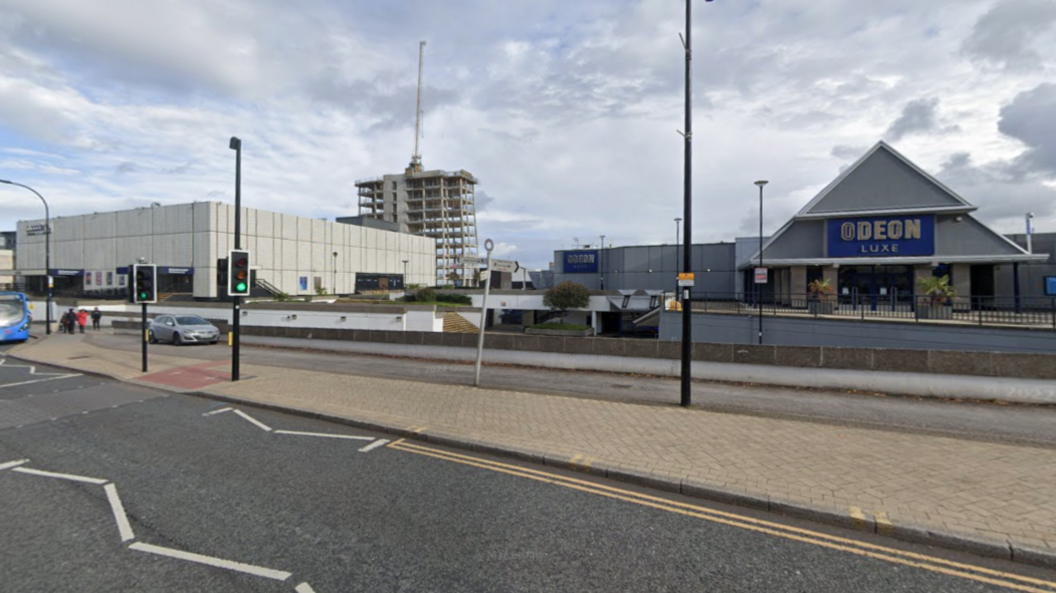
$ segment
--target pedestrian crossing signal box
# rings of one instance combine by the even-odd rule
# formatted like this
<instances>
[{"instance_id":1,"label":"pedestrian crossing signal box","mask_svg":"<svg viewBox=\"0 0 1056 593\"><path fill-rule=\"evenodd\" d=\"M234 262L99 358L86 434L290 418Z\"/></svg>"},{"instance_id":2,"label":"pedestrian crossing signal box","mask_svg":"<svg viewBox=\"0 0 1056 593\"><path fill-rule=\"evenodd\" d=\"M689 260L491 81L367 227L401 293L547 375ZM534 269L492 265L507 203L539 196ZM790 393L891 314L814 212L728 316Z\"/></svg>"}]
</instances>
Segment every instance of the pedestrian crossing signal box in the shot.
<instances>
[{"instance_id":1,"label":"pedestrian crossing signal box","mask_svg":"<svg viewBox=\"0 0 1056 593\"><path fill-rule=\"evenodd\" d=\"M153 264L135 264L130 267L130 277L129 285L131 301L136 304L152 304L157 302L157 267Z\"/></svg>"}]
</instances>

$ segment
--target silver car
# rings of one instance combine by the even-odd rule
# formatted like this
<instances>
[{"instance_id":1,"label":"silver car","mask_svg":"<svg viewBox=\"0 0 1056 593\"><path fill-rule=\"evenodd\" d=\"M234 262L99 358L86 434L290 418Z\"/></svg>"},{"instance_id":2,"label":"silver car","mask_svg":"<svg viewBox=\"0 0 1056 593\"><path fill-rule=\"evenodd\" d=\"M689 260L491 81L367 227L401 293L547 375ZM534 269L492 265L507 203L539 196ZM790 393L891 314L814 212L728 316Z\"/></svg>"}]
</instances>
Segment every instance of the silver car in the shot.
<instances>
[{"instance_id":1,"label":"silver car","mask_svg":"<svg viewBox=\"0 0 1056 593\"><path fill-rule=\"evenodd\" d=\"M219 340L219 329L200 316L188 315L161 315L152 320L149 329L149 339L150 343L169 342L176 345L195 343L205 343L216 344Z\"/></svg>"}]
</instances>

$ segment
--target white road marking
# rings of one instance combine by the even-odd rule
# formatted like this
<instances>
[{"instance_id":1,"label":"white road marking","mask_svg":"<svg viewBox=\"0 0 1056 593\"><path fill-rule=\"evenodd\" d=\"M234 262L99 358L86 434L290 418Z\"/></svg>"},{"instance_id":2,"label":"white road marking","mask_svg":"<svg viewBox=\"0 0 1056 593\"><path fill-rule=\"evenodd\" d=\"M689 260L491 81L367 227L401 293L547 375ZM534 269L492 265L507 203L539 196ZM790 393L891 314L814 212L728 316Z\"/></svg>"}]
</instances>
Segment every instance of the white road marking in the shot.
<instances>
[{"instance_id":1,"label":"white road marking","mask_svg":"<svg viewBox=\"0 0 1056 593\"><path fill-rule=\"evenodd\" d=\"M302 436L307 436L327 438L332 438L356 440L364 440L371 441L375 439L372 437L356 436L307 432L283 430L275 430L275 434L282 434Z\"/></svg>"},{"instance_id":2,"label":"white road marking","mask_svg":"<svg viewBox=\"0 0 1056 593\"><path fill-rule=\"evenodd\" d=\"M269 432L273 430L268 426L257 420L245 413L240 410L234 409L234 413L240 416L246 420L252 423L263 430L264 430Z\"/></svg>"},{"instance_id":3,"label":"white road marking","mask_svg":"<svg viewBox=\"0 0 1056 593\"><path fill-rule=\"evenodd\" d=\"M202 564L281 581L288 579L292 574L288 572L280 571L237 562L220 559L178 550L137 542L129 546L130 549Z\"/></svg>"},{"instance_id":4,"label":"white road marking","mask_svg":"<svg viewBox=\"0 0 1056 593\"><path fill-rule=\"evenodd\" d=\"M113 483L108 483L104 488L117 523L122 542L130 541L135 537L121 500Z\"/></svg>"},{"instance_id":5,"label":"white road marking","mask_svg":"<svg viewBox=\"0 0 1056 593\"><path fill-rule=\"evenodd\" d=\"M69 474L56 473L22 467L18 467L12 470L12 471L34 475L72 481L83 482L99 485L105 484L110 480L87 477Z\"/></svg>"},{"instance_id":6,"label":"white road marking","mask_svg":"<svg viewBox=\"0 0 1056 593\"><path fill-rule=\"evenodd\" d=\"M295 589L296 593L314 593L314 591L307 582L305 582L298 585Z\"/></svg>"},{"instance_id":7,"label":"white road marking","mask_svg":"<svg viewBox=\"0 0 1056 593\"><path fill-rule=\"evenodd\" d=\"M28 463L29 459L23 459L19 460L16 460L0 464L0 471L17 467L26 463Z\"/></svg>"},{"instance_id":8,"label":"white road marking","mask_svg":"<svg viewBox=\"0 0 1056 593\"><path fill-rule=\"evenodd\" d=\"M368 452L374 449L382 446L390 442L389 440L385 439L380 439L373 443L359 449L358 452Z\"/></svg>"},{"instance_id":9,"label":"white road marking","mask_svg":"<svg viewBox=\"0 0 1056 593\"><path fill-rule=\"evenodd\" d=\"M204 416L209 416L214 415L225 412L232 411L232 408L228 407L224 408L223 408L216 410L215 410L202 414Z\"/></svg>"},{"instance_id":10,"label":"white road marking","mask_svg":"<svg viewBox=\"0 0 1056 593\"><path fill-rule=\"evenodd\" d=\"M65 375L62 375L40 379L6 384L0 385L0 388L12 387L16 386L32 384L48 381L69 378L74 377L81 376L81 374L69 374Z\"/></svg>"}]
</instances>

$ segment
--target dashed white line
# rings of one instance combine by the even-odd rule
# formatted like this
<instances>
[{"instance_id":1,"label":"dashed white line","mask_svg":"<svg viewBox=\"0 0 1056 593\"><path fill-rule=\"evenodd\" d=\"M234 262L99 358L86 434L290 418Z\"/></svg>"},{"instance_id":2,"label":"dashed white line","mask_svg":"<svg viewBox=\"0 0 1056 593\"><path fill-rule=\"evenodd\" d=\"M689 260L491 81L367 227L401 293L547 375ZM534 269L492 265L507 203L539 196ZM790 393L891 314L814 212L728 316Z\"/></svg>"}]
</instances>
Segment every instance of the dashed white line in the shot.
<instances>
[{"instance_id":1,"label":"dashed white line","mask_svg":"<svg viewBox=\"0 0 1056 593\"><path fill-rule=\"evenodd\" d=\"M21 459L7 462L0 464L0 471L8 469L15 468L26 463L28 463L29 459Z\"/></svg>"},{"instance_id":2,"label":"dashed white line","mask_svg":"<svg viewBox=\"0 0 1056 593\"><path fill-rule=\"evenodd\" d=\"M307 582L304 582L295 587L296 593L314 593L314 591Z\"/></svg>"},{"instance_id":3,"label":"dashed white line","mask_svg":"<svg viewBox=\"0 0 1056 593\"><path fill-rule=\"evenodd\" d=\"M292 574L287 572L206 556L154 545L138 542L130 545L129 549L140 551L206 565L244 573L280 581L286 581Z\"/></svg>"},{"instance_id":4,"label":"dashed white line","mask_svg":"<svg viewBox=\"0 0 1056 593\"><path fill-rule=\"evenodd\" d=\"M109 483L104 486L115 520L117 523L122 542L130 541L135 537L131 526L121 500L113 483Z\"/></svg>"},{"instance_id":5,"label":"dashed white line","mask_svg":"<svg viewBox=\"0 0 1056 593\"><path fill-rule=\"evenodd\" d=\"M270 427L257 420L245 413L240 410L234 409L234 413L238 415L248 421L252 423L263 430L270 432L273 430Z\"/></svg>"},{"instance_id":6,"label":"dashed white line","mask_svg":"<svg viewBox=\"0 0 1056 593\"><path fill-rule=\"evenodd\" d=\"M359 449L358 452L368 452L374 449L382 446L390 442L389 440L385 439L380 439L373 443Z\"/></svg>"},{"instance_id":7,"label":"dashed white line","mask_svg":"<svg viewBox=\"0 0 1056 593\"><path fill-rule=\"evenodd\" d=\"M16 467L12 471L28 474L71 481L84 482L99 485L106 484L109 480L69 474L56 473L21 467Z\"/></svg>"},{"instance_id":8,"label":"dashed white line","mask_svg":"<svg viewBox=\"0 0 1056 593\"><path fill-rule=\"evenodd\" d=\"M364 440L371 441L375 439L372 437L345 435L331 434L283 430L275 430L275 434L281 434L301 436L308 436L326 438L332 438L356 440Z\"/></svg>"},{"instance_id":9,"label":"dashed white line","mask_svg":"<svg viewBox=\"0 0 1056 593\"><path fill-rule=\"evenodd\" d=\"M203 416L210 416L218 414L225 412L232 411L232 408L228 407L224 407L226 408L223 408L204 413Z\"/></svg>"}]
</instances>

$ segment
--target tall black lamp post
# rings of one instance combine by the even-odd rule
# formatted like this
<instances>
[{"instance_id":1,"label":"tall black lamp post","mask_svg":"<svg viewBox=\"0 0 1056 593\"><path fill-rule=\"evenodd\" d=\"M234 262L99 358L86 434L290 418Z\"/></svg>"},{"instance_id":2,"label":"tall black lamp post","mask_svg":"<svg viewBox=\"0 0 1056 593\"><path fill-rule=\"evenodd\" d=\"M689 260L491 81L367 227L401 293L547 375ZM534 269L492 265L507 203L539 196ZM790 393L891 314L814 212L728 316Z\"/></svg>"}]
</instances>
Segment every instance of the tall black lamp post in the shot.
<instances>
[{"instance_id":1,"label":"tall black lamp post","mask_svg":"<svg viewBox=\"0 0 1056 593\"><path fill-rule=\"evenodd\" d=\"M763 270L763 188L769 182L765 180L760 180L753 183L759 188L759 250L758 267ZM756 279L758 315L758 344L763 344L763 289L766 287ZM766 279L769 284L770 278L768 273Z\"/></svg>"},{"instance_id":2,"label":"tall black lamp post","mask_svg":"<svg viewBox=\"0 0 1056 593\"><path fill-rule=\"evenodd\" d=\"M241 209L241 196L240 192L241 184L241 140L236 137L230 137L229 148L236 152L235 184L235 213L234 248L237 250L241 249L241 235L240 231ZM240 381L240 312L241 296L233 296L233 316L232 363L231 380ZM234 262L229 262L229 266L233 266Z\"/></svg>"},{"instance_id":3,"label":"tall black lamp post","mask_svg":"<svg viewBox=\"0 0 1056 593\"><path fill-rule=\"evenodd\" d=\"M402 288L406 293L407 287L407 265L410 260L402 260L403 266L403 271Z\"/></svg>"},{"instance_id":4,"label":"tall black lamp post","mask_svg":"<svg viewBox=\"0 0 1056 593\"><path fill-rule=\"evenodd\" d=\"M52 279L50 272L50 236L51 232L50 223L50 212L48 204L42 195L32 188L26 185L8 180L0 180L0 183L22 187L32 192L44 203L46 219L45 226L45 270L47 297L46 302L46 334L50 336L52 319L51 314L53 294Z\"/></svg>"},{"instance_id":5,"label":"tall black lamp post","mask_svg":"<svg viewBox=\"0 0 1056 593\"><path fill-rule=\"evenodd\" d=\"M687 247L683 251L683 273L690 274L692 269L691 253L692 237L692 96L691 73L692 50L691 45L691 0L686 0L686 28L683 42L685 53L685 130L682 134L684 138L684 193L683 200L684 212L683 217L686 223L685 243ZM680 287L682 291L681 297L682 309L681 393L681 406L686 407L691 406L691 373L692 339L690 289Z\"/></svg>"}]
</instances>

